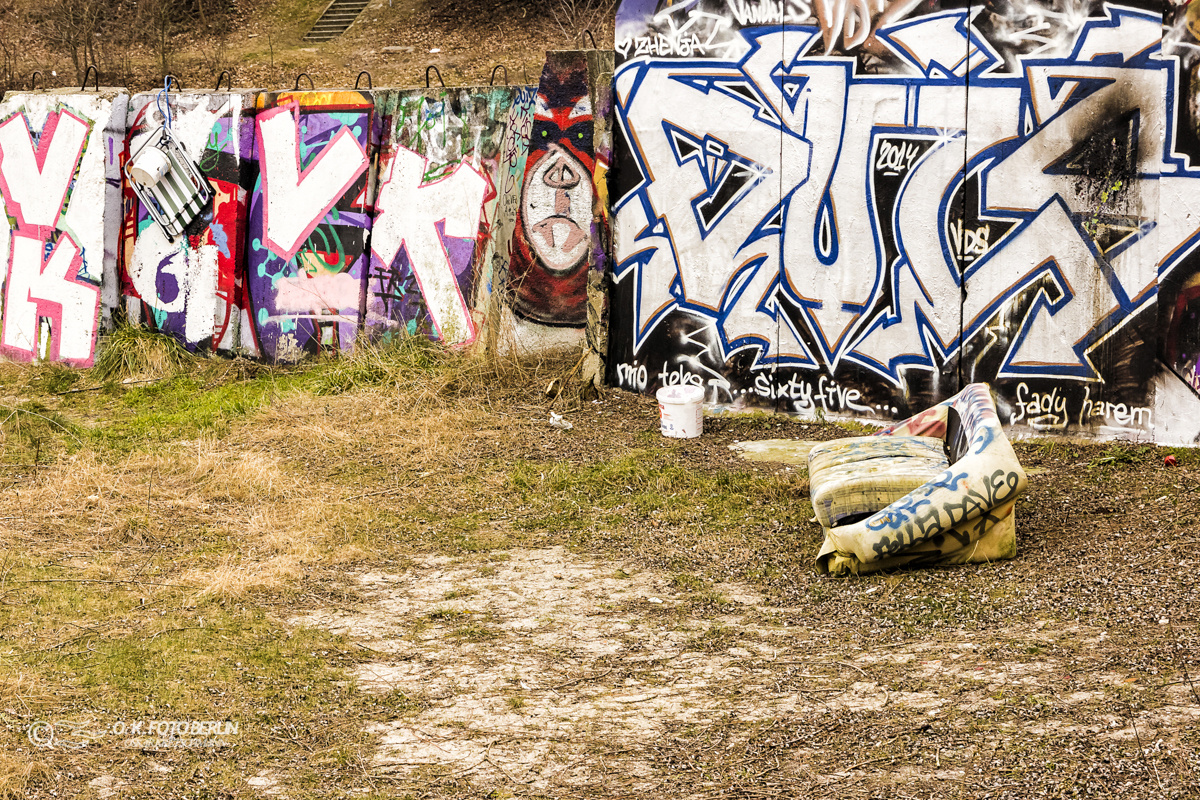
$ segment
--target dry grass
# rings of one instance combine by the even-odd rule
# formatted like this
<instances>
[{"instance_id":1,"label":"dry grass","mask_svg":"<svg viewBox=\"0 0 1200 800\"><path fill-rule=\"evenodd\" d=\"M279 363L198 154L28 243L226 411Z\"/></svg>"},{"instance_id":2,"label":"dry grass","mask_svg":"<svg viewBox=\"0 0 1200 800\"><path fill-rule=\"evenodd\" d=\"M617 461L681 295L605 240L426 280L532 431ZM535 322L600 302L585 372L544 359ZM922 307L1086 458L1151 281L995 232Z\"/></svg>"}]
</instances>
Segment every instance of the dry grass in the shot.
<instances>
[{"instance_id":1,"label":"dry grass","mask_svg":"<svg viewBox=\"0 0 1200 800\"><path fill-rule=\"evenodd\" d=\"M0 700L1 796L83 796L97 776L118 776L131 797L255 796L246 779L267 772L292 797L434 795L620 796L641 780L648 796L712 795L871 797L917 781L916 797L1071 795L1095 755L1133 797L1184 797L1195 781L1195 734L1180 727L1193 705L1181 668L1196 672L1197 615L1190 561L1197 519L1190 502L1200 458L1179 452L1180 468L1167 471L1157 450L1020 445L1022 462L1041 468L1029 502L1020 505L1021 558L1004 564L833 582L810 569L817 546L803 472L739 461L728 448L736 439L836 437L841 429L767 417L706 420L706 436L695 442L667 441L656 433L653 402L615 392L602 404L570 400L572 359L490 360L406 342L282 370L224 358L186 361L147 384L104 384L86 372L60 395L66 379L42 367L0 367L0 391L12 407L38 402L75 433L46 427L40 464L12 432L0 459L6 489L0 493ZM77 752L32 750L23 733L35 719L174 719L239 719L244 736L229 750L140 753L106 740ZM419 770L378 762L382 739L409 723L432 733ZM525 785L531 757L565 769ZM549 409L571 410L572 432L549 426ZM389 692L369 688L368 666L393 680ZM329 630L287 620L305 613L333 620ZM1087 727L1114 722L1113 736L1091 744ZM359 617L376 619L367 631L338 628ZM549 736L545 719L573 715ZM1122 738L1131 718L1145 741ZM550 398L544 388L557 378L566 391Z\"/></svg>"},{"instance_id":2,"label":"dry grass","mask_svg":"<svg viewBox=\"0 0 1200 800\"><path fill-rule=\"evenodd\" d=\"M119 325L102 339L98 348L92 375L100 381L149 379L165 377L175 373L194 358L172 337L152 332L145 328L126 325Z\"/></svg>"},{"instance_id":3,"label":"dry grass","mask_svg":"<svg viewBox=\"0 0 1200 800\"><path fill-rule=\"evenodd\" d=\"M49 779L53 771L44 761L31 759L27 756L0 752L0 800L24 800L30 796L32 787Z\"/></svg>"},{"instance_id":4,"label":"dry grass","mask_svg":"<svg viewBox=\"0 0 1200 800\"><path fill-rule=\"evenodd\" d=\"M287 586L301 575L301 560L293 554L270 556L264 559L243 559L236 556L227 556L212 570L189 570L180 578L183 583L200 586L194 600L212 597L224 601L241 600L253 592L279 590Z\"/></svg>"},{"instance_id":5,"label":"dry grass","mask_svg":"<svg viewBox=\"0 0 1200 800\"><path fill-rule=\"evenodd\" d=\"M27 712L55 698L55 694L46 687L37 676L28 672L18 670L13 673L0 675L0 705L10 708L20 708Z\"/></svg>"}]
</instances>

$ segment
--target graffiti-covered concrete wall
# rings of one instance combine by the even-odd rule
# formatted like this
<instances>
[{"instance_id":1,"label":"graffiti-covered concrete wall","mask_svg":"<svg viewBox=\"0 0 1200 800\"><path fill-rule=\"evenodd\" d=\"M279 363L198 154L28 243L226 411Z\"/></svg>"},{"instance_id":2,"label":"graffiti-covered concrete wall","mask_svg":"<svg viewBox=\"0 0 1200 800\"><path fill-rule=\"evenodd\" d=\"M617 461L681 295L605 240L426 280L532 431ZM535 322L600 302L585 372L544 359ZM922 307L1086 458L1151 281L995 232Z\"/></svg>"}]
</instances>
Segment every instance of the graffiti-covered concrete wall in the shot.
<instances>
[{"instance_id":1,"label":"graffiti-covered concrete wall","mask_svg":"<svg viewBox=\"0 0 1200 800\"><path fill-rule=\"evenodd\" d=\"M368 240L372 222L371 152L378 148L374 133L375 101L370 92L310 91L259 94L257 104L255 145L259 176L251 196L248 235L247 283L253 331L259 351L272 360L293 361L307 354L352 348L364 310L368 265Z\"/></svg>"},{"instance_id":2,"label":"graffiti-covered concrete wall","mask_svg":"<svg viewBox=\"0 0 1200 800\"><path fill-rule=\"evenodd\" d=\"M548 57L537 88L513 249L505 295L518 320L517 331L534 340L581 344L589 318L589 281L595 296L596 279L605 269L607 234L607 171L611 155L611 137L605 117L609 110L612 54L604 50L551 52Z\"/></svg>"},{"instance_id":3,"label":"graffiti-covered concrete wall","mask_svg":"<svg viewBox=\"0 0 1200 800\"><path fill-rule=\"evenodd\" d=\"M1123 4L876 2L837 4L804 0L625 0L618 13L616 51L550 53L538 86L421 90L187 93L53 92L12 95L0 103L0 251L5 254L0 350L8 358L90 365L103 328L122 316L174 337L190 350L242 353L282 362L407 333L493 348L584 347L584 373L645 393L674 382L704 385L711 404L891 421L944 399L973 381L993 383L1002 421L1017 431L1200 442L1200 60L1200 7L1132 0ZM212 198L175 234L150 212L124 172L166 125Z\"/></svg>"},{"instance_id":4,"label":"graffiti-covered concrete wall","mask_svg":"<svg viewBox=\"0 0 1200 800\"><path fill-rule=\"evenodd\" d=\"M376 222L371 242L372 260L366 326L372 336L386 338L399 331L427 333L451 344L474 343L487 313L491 262L488 251L494 238L511 238L515 208L501 206L497 189L504 181L501 164L504 144L514 114L528 113L529 97L520 89L502 87L484 90L415 91L390 93L383 113L385 132L379 161L380 172Z\"/></svg>"},{"instance_id":5,"label":"graffiti-covered concrete wall","mask_svg":"<svg viewBox=\"0 0 1200 800\"><path fill-rule=\"evenodd\" d=\"M323 90L280 92L151 92L131 97L119 90L17 94L0 103L0 192L7 220L0 227L0 251L5 254L0 350L8 358L90 366L104 329L123 319L175 338L190 351L246 354L279 362L352 347L361 339L382 342L398 334L424 335L455 345L510 346L526 349L580 343L588 316L589 285L604 298L598 276L605 266L604 177L610 148L607 123L593 124L593 107L607 113L612 53L590 52L553 54L541 85L415 90ZM527 158L536 124L540 140L532 160ZM531 173L541 189L523 192Z\"/></svg>"},{"instance_id":6,"label":"graffiti-covered concrete wall","mask_svg":"<svg viewBox=\"0 0 1200 800\"><path fill-rule=\"evenodd\" d=\"M115 231L120 223L119 153L122 146L128 95L107 91L87 94L67 93L12 94L0 104L0 190L6 218L0 226L0 253L4 254L3 316L0 322L0 354L18 361L48 359L78 366L91 366L101 315L102 288L110 309L115 303Z\"/></svg>"},{"instance_id":7,"label":"graffiti-covered concrete wall","mask_svg":"<svg viewBox=\"0 0 1200 800\"><path fill-rule=\"evenodd\" d=\"M124 140L124 160L169 120L173 132L188 153L195 154L200 170L215 191L214 201L191 225L184 236L172 239L155 222L128 182L124 182L124 215L119 255L121 290L128 319L174 337L189 350L258 352L250 323L243 264L248 201L258 171L254 153L254 93L195 93L171 99L169 110L154 92L131 97Z\"/></svg>"},{"instance_id":8,"label":"graffiti-covered concrete wall","mask_svg":"<svg viewBox=\"0 0 1200 800\"><path fill-rule=\"evenodd\" d=\"M703 0L687 4L626 0L618 13L614 91L618 138L612 185L615 245L611 376L618 385L644 392L677 381L704 385L712 403L891 421L932 404L976 380L994 384L1005 424L1032 431L1189 440L1199 431L1195 390L1197 261L1194 251L1200 218L1200 142L1197 138L1194 13L1172 6L1164 18L1162 3L973 3L873 2L838 4L800 0Z\"/></svg>"}]
</instances>

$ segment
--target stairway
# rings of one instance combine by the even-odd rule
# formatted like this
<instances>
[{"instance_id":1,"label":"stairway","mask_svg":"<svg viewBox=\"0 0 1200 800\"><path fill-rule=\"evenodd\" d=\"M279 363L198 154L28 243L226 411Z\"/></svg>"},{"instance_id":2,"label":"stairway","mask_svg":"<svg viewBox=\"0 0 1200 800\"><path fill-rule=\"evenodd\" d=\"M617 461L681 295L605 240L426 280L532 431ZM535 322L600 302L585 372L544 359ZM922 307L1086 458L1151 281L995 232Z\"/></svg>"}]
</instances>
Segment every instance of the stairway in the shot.
<instances>
[{"instance_id":1,"label":"stairway","mask_svg":"<svg viewBox=\"0 0 1200 800\"><path fill-rule=\"evenodd\" d=\"M305 41L316 42L326 42L332 40L346 31L369 4L369 0L333 0L314 24L311 30L303 37Z\"/></svg>"}]
</instances>

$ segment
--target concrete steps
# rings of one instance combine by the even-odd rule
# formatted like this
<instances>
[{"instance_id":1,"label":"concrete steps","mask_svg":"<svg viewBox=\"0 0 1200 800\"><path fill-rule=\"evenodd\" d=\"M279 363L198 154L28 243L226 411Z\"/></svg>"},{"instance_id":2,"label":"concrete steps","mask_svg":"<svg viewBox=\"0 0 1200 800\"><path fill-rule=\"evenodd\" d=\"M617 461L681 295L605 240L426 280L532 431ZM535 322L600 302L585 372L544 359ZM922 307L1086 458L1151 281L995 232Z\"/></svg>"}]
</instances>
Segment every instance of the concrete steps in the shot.
<instances>
[{"instance_id":1,"label":"concrete steps","mask_svg":"<svg viewBox=\"0 0 1200 800\"><path fill-rule=\"evenodd\" d=\"M361 13L369 5L369 0L333 0L321 15L307 34L303 37L305 41L316 42L327 42L342 34L351 26Z\"/></svg>"}]
</instances>

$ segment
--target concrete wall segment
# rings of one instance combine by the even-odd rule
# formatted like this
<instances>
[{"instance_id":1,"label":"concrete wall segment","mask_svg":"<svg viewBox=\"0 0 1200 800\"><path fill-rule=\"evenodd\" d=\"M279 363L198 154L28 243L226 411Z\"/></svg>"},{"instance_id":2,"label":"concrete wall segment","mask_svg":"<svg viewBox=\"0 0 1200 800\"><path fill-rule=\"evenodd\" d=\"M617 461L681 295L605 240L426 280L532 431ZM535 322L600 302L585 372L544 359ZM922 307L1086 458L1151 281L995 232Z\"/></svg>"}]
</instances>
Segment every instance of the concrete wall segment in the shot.
<instances>
[{"instance_id":1,"label":"concrete wall segment","mask_svg":"<svg viewBox=\"0 0 1200 800\"><path fill-rule=\"evenodd\" d=\"M703 0L687 4L627 0L618 11L614 86L617 137L611 181L615 244L610 380L622 387L648 392L677 381L703 385L710 403L729 408L764 407L808 415L841 415L886 422L943 399L971 381L991 381L1003 419L1018 432L1154 438L1180 403L1155 404L1156 376L1166 370L1188 383L1198 349L1192 285L1199 209L1195 209L1199 156L1193 82L1197 12L1153 3L1098 4L1085 13L1065 16L1039 1L1006 8L950 3L875 2L842 6L799 0ZM1160 287L1170 294L1170 315L1157 307Z\"/></svg>"}]
</instances>

